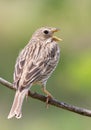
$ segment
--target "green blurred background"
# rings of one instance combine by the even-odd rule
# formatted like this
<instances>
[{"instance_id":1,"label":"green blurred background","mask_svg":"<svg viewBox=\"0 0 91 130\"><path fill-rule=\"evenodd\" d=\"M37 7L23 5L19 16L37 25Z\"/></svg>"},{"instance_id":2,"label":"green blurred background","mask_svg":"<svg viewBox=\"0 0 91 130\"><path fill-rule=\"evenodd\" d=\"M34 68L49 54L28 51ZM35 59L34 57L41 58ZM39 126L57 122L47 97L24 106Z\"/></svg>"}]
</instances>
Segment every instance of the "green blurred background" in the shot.
<instances>
[{"instance_id":1,"label":"green blurred background","mask_svg":"<svg viewBox=\"0 0 91 130\"><path fill-rule=\"evenodd\" d=\"M47 83L47 87L54 97L61 101L62 101L82 107L86 108L91 109L91 1L89 0L0 0L0 76L6 79L11 82L13 81L13 75L14 65L17 57L20 50L24 47L31 37L32 33L38 28L42 26L48 26L59 27L61 30L57 35L64 40L60 43L61 51L61 57L60 62L56 70L52 76ZM0 129L6 130L29 130L27 129L34 130L91 130L91 118L81 116L61 109L51 106L46 110L45 104L39 101L29 98L27 102L24 101L23 108L23 118L19 120L14 119L10 120L7 120L7 116L10 110L11 105L13 101L14 93L13 91L8 89L1 85L0 86ZM32 87L32 91L36 91L42 94L40 86Z\"/></svg>"}]
</instances>

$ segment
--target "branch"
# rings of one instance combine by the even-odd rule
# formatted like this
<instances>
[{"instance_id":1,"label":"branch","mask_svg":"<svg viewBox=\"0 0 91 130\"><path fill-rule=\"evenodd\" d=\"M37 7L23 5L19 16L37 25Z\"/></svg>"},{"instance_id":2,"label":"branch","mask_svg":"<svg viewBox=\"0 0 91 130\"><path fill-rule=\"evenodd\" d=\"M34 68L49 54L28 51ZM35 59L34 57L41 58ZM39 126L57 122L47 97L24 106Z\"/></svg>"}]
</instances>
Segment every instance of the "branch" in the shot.
<instances>
[{"instance_id":1,"label":"branch","mask_svg":"<svg viewBox=\"0 0 91 130\"><path fill-rule=\"evenodd\" d=\"M90 110L83 108L82 108L72 105L62 102L59 101L55 99L49 99L49 102L48 103L54 106L65 109L69 111L71 111L78 114L85 116L91 117L91 110ZM29 91L28 96L34 98L43 102L46 102L46 98L48 97L42 95L35 92L33 92ZM14 88L13 89L13 84L0 77L0 83L5 86L13 90L17 90Z\"/></svg>"}]
</instances>

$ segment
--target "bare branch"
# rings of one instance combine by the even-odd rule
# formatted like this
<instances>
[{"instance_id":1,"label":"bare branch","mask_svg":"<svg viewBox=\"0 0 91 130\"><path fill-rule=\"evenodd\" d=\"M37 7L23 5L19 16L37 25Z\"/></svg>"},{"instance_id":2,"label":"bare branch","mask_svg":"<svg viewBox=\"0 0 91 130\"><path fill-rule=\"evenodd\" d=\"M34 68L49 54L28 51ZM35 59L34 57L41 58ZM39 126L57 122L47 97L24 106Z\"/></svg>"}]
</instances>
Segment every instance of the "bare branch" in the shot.
<instances>
[{"instance_id":1,"label":"bare branch","mask_svg":"<svg viewBox=\"0 0 91 130\"><path fill-rule=\"evenodd\" d=\"M82 108L72 105L62 102L59 101L55 99L50 99L48 103L57 107L65 109L69 111L71 111L78 114L85 116L91 117L91 110L90 110L83 108ZM28 96L34 98L43 102L45 102L47 97L37 93L32 93L34 92L29 91ZM5 86L13 90L17 90L15 88L14 89L12 84L13 83L11 83L0 77L0 83Z\"/></svg>"}]
</instances>

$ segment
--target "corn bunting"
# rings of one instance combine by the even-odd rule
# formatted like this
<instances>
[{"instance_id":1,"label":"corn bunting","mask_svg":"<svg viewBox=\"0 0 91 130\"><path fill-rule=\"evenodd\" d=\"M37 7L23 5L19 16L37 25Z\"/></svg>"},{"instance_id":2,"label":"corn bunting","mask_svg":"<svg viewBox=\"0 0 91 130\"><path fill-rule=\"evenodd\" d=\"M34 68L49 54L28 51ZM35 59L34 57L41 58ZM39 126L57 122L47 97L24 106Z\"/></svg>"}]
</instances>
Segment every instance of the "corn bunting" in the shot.
<instances>
[{"instance_id":1,"label":"corn bunting","mask_svg":"<svg viewBox=\"0 0 91 130\"><path fill-rule=\"evenodd\" d=\"M56 67L58 63L60 55L60 49L57 43L57 41L61 41L61 39L55 36L53 36L54 32L57 32L59 29L51 27L43 27L39 29L32 35L32 36L31 40L29 42L25 47L20 53L16 61L14 74L14 78L13 87L17 88L16 89L16 92L13 103L12 107L8 116L8 119L14 117L14 116L18 119L22 117L22 106L24 98L28 93L29 89L31 88L33 84L40 84L42 87L43 92L47 95L48 98L52 98L52 95L47 91L46 87L46 83L48 79L49 78Z\"/></svg>"}]
</instances>

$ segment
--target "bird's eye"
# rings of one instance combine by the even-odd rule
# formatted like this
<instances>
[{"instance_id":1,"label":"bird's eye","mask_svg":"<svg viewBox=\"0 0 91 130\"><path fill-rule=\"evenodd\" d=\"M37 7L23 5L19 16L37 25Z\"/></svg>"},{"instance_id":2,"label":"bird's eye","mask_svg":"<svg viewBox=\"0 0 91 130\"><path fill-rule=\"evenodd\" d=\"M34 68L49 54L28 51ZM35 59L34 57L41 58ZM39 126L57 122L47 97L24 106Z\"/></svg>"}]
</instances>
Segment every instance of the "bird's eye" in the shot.
<instances>
[{"instance_id":1,"label":"bird's eye","mask_svg":"<svg viewBox=\"0 0 91 130\"><path fill-rule=\"evenodd\" d=\"M44 34L48 34L50 32L48 30L44 30Z\"/></svg>"}]
</instances>

